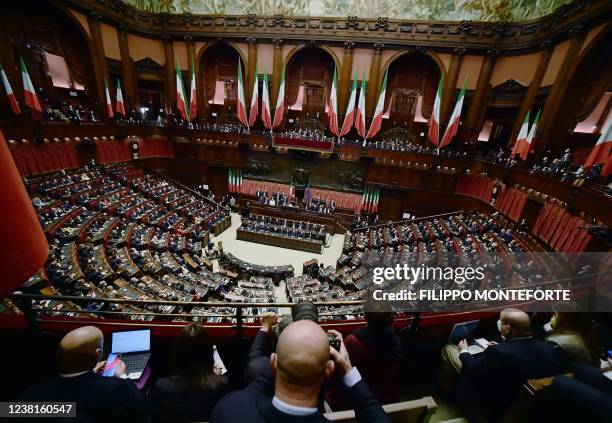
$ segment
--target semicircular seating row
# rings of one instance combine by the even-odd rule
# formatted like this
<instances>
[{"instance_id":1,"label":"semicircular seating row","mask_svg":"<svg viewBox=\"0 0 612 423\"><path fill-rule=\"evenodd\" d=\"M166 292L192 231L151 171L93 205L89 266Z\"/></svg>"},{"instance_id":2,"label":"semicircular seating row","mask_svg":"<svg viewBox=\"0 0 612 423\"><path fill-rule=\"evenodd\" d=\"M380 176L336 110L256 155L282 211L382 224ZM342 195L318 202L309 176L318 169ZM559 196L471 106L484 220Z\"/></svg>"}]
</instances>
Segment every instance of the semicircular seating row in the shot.
<instances>
[{"instance_id":1,"label":"semicircular seating row","mask_svg":"<svg viewBox=\"0 0 612 423\"><path fill-rule=\"evenodd\" d=\"M94 317L104 316L144 320L152 319L149 312L168 314L167 320L182 320L181 314L189 313L203 316L198 319L211 322L232 321L235 310L224 305L224 301L274 302L275 298L270 279L237 281L223 272L213 272L204 266L201 254L212 229L230 217L227 210L197 194L181 188L159 176L153 175L127 164L85 167L73 171L25 179L40 221L50 240L50 255L43 274L38 276L43 293L100 297L183 301L185 306L170 306L149 305L141 307L94 303L82 307ZM75 303L45 301L35 307L54 309L50 314L76 316L79 308ZM198 300L219 300L219 307L212 309L190 307L189 302ZM256 315L267 307L245 309L245 316Z\"/></svg>"},{"instance_id":2,"label":"semicircular seating row","mask_svg":"<svg viewBox=\"0 0 612 423\"><path fill-rule=\"evenodd\" d=\"M252 276L247 281L245 272L233 273L223 266L214 272L205 266L202 250L214 225L230 217L225 209L159 176L146 173L130 164L115 164L106 166L84 167L71 171L25 179L42 226L50 239L50 255L44 272L39 278L43 293L115 298L176 300L185 303L180 305L149 305L141 307L93 303L82 306L91 316L148 320L150 311L166 315L155 319L172 320L198 320L210 323L236 323L231 302L261 302L263 307L245 309L246 323L254 321L257 315L271 308L266 305L277 300L271 278ZM328 301L360 299L372 284L371 267L386 265L483 267L488 277L482 282L468 282L461 286L476 289L488 287L529 287L550 279L556 264L537 255L529 255L527 246L520 236L505 229L497 218L479 213L460 212L450 216L417 220L366 228L347 234L342 255L336 266L321 269L316 279L306 275L285 278L289 301ZM323 307L319 312L323 320L351 319L362 314L361 306ZM78 305L48 300L35 305L42 313L77 316ZM453 286L454 280L435 280L411 285L410 290L423 286L443 289ZM195 300L219 301L219 306L206 308L189 306ZM194 319L183 314L199 315Z\"/></svg>"}]
</instances>

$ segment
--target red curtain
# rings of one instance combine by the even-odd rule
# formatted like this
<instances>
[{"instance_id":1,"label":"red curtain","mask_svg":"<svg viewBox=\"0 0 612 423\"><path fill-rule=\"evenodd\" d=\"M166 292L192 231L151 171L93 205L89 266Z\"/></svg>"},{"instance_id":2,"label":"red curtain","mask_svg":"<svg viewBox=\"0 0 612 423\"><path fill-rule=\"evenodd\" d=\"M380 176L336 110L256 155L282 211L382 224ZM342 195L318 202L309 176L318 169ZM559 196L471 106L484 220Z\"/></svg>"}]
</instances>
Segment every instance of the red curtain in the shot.
<instances>
[{"instance_id":1,"label":"red curtain","mask_svg":"<svg viewBox=\"0 0 612 423\"><path fill-rule=\"evenodd\" d=\"M546 203L542 209L533 227L533 233L537 235L547 243L554 250L560 252L580 252L585 250L592 238L586 227L588 225L581 218L572 215L564 209L550 203Z\"/></svg>"},{"instance_id":2,"label":"red curtain","mask_svg":"<svg viewBox=\"0 0 612 423\"><path fill-rule=\"evenodd\" d=\"M22 148L18 147L12 147L11 152L13 156L13 159L18 169L19 173L23 176L29 175L28 165Z\"/></svg>"},{"instance_id":3,"label":"red curtain","mask_svg":"<svg viewBox=\"0 0 612 423\"><path fill-rule=\"evenodd\" d=\"M278 192L289 196L290 190L290 186L286 184L275 183L271 182L258 181L247 179L243 179L241 187L241 193L247 195L255 197L258 190L268 192L270 195Z\"/></svg>"},{"instance_id":4,"label":"red curtain","mask_svg":"<svg viewBox=\"0 0 612 423\"><path fill-rule=\"evenodd\" d=\"M173 142L164 136L151 136L144 140L137 140L139 148L138 150L140 158L155 157L174 157L174 146Z\"/></svg>"},{"instance_id":5,"label":"red curtain","mask_svg":"<svg viewBox=\"0 0 612 423\"><path fill-rule=\"evenodd\" d=\"M469 196L477 198L487 203L490 203L492 198L492 191L494 183L492 179L482 175L460 175L455 189L455 193Z\"/></svg>"},{"instance_id":6,"label":"red curtain","mask_svg":"<svg viewBox=\"0 0 612 423\"><path fill-rule=\"evenodd\" d=\"M74 143L46 143L38 145L28 144L16 146L10 149L14 160L19 171L22 176L27 176L57 171L63 169L73 168L80 166Z\"/></svg>"},{"instance_id":7,"label":"red curtain","mask_svg":"<svg viewBox=\"0 0 612 423\"><path fill-rule=\"evenodd\" d=\"M127 140L121 141L113 140L109 141L97 140L96 144L98 152L98 163L104 164L118 162L123 162L131 160L130 148L130 144Z\"/></svg>"},{"instance_id":8,"label":"red curtain","mask_svg":"<svg viewBox=\"0 0 612 423\"><path fill-rule=\"evenodd\" d=\"M495 202L494 207L502 213L506 215L515 221L519 220L528 197L526 194L513 188L509 188L503 184L503 187Z\"/></svg>"},{"instance_id":9,"label":"red curtain","mask_svg":"<svg viewBox=\"0 0 612 423\"><path fill-rule=\"evenodd\" d=\"M329 203L331 200L335 201L337 208L341 208L348 209L356 211L360 208L362 201L362 195L358 194L346 193L334 191L311 188L311 198L318 197Z\"/></svg>"}]
</instances>

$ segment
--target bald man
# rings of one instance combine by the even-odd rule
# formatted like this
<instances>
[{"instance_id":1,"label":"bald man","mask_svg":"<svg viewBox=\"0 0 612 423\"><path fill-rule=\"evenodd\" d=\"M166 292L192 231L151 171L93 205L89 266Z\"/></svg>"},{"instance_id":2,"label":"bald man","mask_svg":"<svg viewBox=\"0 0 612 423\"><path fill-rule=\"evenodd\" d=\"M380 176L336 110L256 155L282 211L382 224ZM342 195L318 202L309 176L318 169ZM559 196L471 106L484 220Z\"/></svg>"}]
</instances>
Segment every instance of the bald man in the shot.
<instances>
[{"instance_id":1,"label":"bald man","mask_svg":"<svg viewBox=\"0 0 612 423\"><path fill-rule=\"evenodd\" d=\"M469 353L467 340L461 340L457 347L447 346L443 354L447 360L451 361L460 374L458 385L458 393L461 399L478 407L488 416L494 418L501 416L517 396L523 383L528 379L552 376L564 370L564 361L561 352L552 344L533 338L530 318L528 314L518 309L508 308L501 312L497 324L502 340L499 344L492 342L482 354L473 355ZM454 358L458 353L458 361ZM455 353L450 352L453 348Z\"/></svg>"},{"instance_id":2,"label":"bald man","mask_svg":"<svg viewBox=\"0 0 612 423\"><path fill-rule=\"evenodd\" d=\"M361 377L357 369L352 366L343 341L339 352L331 348L326 334L317 323L307 320L300 320L287 326L282 332L278 340L276 351L270 355L270 365L274 381L264 374L260 375L243 390L232 393L220 401L212 412L211 423L250 422L286 423L295 422L313 423L327 421L318 407L323 384L335 374L341 377L359 422L377 423L388 422L386 414ZM342 341L342 335L335 331L328 331L333 334Z\"/></svg>"},{"instance_id":3,"label":"bald man","mask_svg":"<svg viewBox=\"0 0 612 423\"><path fill-rule=\"evenodd\" d=\"M145 399L132 382L125 379L125 366L122 362L118 367L115 377L104 377L99 374L104 369L105 361L99 362L102 355L104 338L102 332L94 326L85 326L74 330L65 335L60 342L56 355L57 365L60 372L58 376L42 384L29 389L20 396L19 401L35 401L76 402L77 416L81 419L75 421L100 422L120 421L139 422L148 422L149 418ZM56 421L48 418L44 421Z\"/></svg>"}]
</instances>

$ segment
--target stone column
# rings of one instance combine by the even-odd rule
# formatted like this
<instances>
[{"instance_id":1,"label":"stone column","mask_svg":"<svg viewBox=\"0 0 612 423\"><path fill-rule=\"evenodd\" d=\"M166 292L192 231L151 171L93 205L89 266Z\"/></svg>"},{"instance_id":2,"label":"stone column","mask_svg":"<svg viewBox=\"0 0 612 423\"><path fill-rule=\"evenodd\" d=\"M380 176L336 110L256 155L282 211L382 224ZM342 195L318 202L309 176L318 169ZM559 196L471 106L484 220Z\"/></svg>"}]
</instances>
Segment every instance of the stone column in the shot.
<instances>
[{"instance_id":1,"label":"stone column","mask_svg":"<svg viewBox=\"0 0 612 423\"><path fill-rule=\"evenodd\" d=\"M187 80L184 81L186 94L187 96L187 101L191 103L191 79L192 75L197 75L198 68L195 62L196 57L195 50L195 44L194 40L192 36L185 36L184 38L186 45L187 50L188 72L189 75ZM200 90L196 88L196 98L197 103L196 116L195 120L201 115L199 110L202 106L198 98L198 94L197 93ZM196 76L196 87L198 86L198 80Z\"/></svg>"},{"instance_id":2,"label":"stone column","mask_svg":"<svg viewBox=\"0 0 612 423\"><path fill-rule=\"evenodd\" d=\"M117 34L121 58L122 72L122 91L124 98L126 113L138 107L138 103L137 80L133 62L129 52L129 46L127 36L128 27L121 25L117 30Z\"/></svg>"},{"instance_id":3,"label":"stone column","mask_svg":"<svg viewBox=\"0 0 612 423\"><path fill-rule=\"evenodd\" d=\"M165 89L166 97L165 102L165 107L168 112L174 111L174 104L176 104L176 83L174 53L172 39L168 36L161 36L164 44L165 58L165 69L166 73L165 84Z\"/></svg>"},{"instance_id":4,"label":"stone column","mask_svg":"<svg viewBox=\"0 0 612 423\"><path fill-rule=\"evenodd\" d=\"M379 85L381 81L379 79L382 49L384 48L384 44L380 43L374 43L374 55L371 62L368 85L366 93L366 116L371 116L373 113L380 89Z\"/></svg>"},{"instance_id":5,"label":"stone column","mask_svg":"<svg viewBox=\"0 0 612 423\"><path fill-rule=\"evenodd\" d=\"M538 159L541 152L545 150L546 146L551 140L551 134L554 128L557 113L569 83L574 68L586 35L583 25L579 24L570 29L571 38L570 44L553 85L546 101L534 142L533 148Z\"/></svg>"},{"instance_id":6,"label":"stone column","mask_svg":"<svg viewBox=\"0 0 612 423\"><path fill-rule=\"evenodd\" d=\"M540 45L542 52L538 66L528 88L527 92L520 105L519 110L512 129L508 143L509 149L513 146L526 114L532 107L536 95L541 86L542 81L549 63L552 56L553 48L550 41L546 41ZM532 123L536 115L532 115L531 119ZM538 113L534 109L533 113Z\"/></svg>"},{"instance_id":7,"label":"stone column","mask_svg":"<svg viewBox=\"0 0 612 423\"><path fill-rule=\"evenodd\" d=\"M185 36L184 39L186 44L188 60L188 69L190 76L195 70L195 43L192 36Z\"/></svg>"},{"instance_id":8,"label":"stone column","mask_svg":"<svg viewBox=\"0 0 612 423\"><path fill-rule=\"evenodd\" d=\"M100 22L101 16L93 12L88 15L88 23L90 30L94 72L98 97L98 110L100 119L106 119L107 117L104 80L108 78L108 70L103 45L100 27ZM110 89L110 82L109 84L109 91Z\"/></svg>"},{"instance_id":9,"label":"stone column","mask_svg":"<svg viewBox=\"0 0 612 423\"><path fill-rule=\"evenodd\" d=\"M246 91L245 98L249 105L250 103L253 92L253 85L255 77L257 70L257 43L256 38L252 37L248 37L247 40L248 45L247 66Z\"/></svg>"},{"instance_id":10,"label":"stone column","mask_svg":"<svg viewBox=\"0 0 612 423\"><path fill-rule=\"evenodd\" d=\"M338 100L338 113L343 115L346 109L347 95L348 86L351 79L352 66L353 62L353 50L355 43L351 41L346 41L344 44L344 52L341 64L341 68L338 72L338 84L337 88Z\"/></svg>"},{"instance_id":11,"label":"stone column","mask_svg":"<svg viewBox=\"0 0 612 423\"><path fill-rule=\"evenodd\" d=\"M280 85L280 81L282 70L283 63L282 52L282 48L283 40L278 38L273 39L274 47L273 54L272 87L270 99L271 104L270 106L271 110L276 103L276 102Z\"/></svg>"},{"instance_id":12,"label":"stone column","mask_svg":"<svg viewBox=\"0 0 612 423\"><path fill-rule=\"evenodd\" d=\"M462 47L457 47L453 49L451 61L444 83L442 100L440 118L441 122L447 122L450 114L452 100L454 97L456 90L458 75L466 49Z\"/></svg>"},{"instance_id":13,"label":"stone column","mask_svg":"<svg viewBox=\"0 0 612 423\"><path fill-rule=\"evenodd\" d=\"M462 143L475 141L481 128L482 120L484 115L482 107L486 107L486 100L489 90L490 79L494 66L496 58L499 53L499 50L488 50L479 74L478 81L472 103L466 117L461 138Z\"/></svg>"}]
</instances>

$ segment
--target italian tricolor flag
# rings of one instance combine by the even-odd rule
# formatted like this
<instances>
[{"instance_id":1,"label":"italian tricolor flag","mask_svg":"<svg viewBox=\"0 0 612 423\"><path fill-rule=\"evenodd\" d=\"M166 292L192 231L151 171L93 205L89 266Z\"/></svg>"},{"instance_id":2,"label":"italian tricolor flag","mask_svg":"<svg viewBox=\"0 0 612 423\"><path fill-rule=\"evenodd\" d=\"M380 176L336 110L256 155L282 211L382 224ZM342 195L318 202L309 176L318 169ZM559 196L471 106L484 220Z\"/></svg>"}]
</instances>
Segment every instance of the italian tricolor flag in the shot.
<instances>
[{"instance_id":1,"label":"italian tricolor flag","mask_svg":"<svg viewBox=\"0 0 612 423\"><path fill-rule=\"evenodd\" d=\"M366 187L363 196L361 209L369 213L373 213L377 212L378 208L378 203L380 194L380 190L377 188L370 188Z\"/></svg>"},{"instance_id":2,"label":"italian tricolor flag","mask_svg":"<svg viewBox=\"0 0 612 423\"><path fill-rule=\"evenodd\" d=\"M526 161L528 157L528 155L533 144L533 140L535 137L537 127L540 115L540 110L539 110L528 134L525 147L521 153L521 156L524 161Z\"/></svg>"},{"instance_id":3,"label":"italian tricolor flag","mask_svg":"<svg viewBox=\"0 0 612 423\"><path fill-rule=\"evenodd\" d=\"M262 104L261 117L264 124L266 128L271 129L270 99L269 96L268 81L266 72L264 67L263 93L262 91Z\"/></svg>"},{"instance_id":4,"label":"italian tricolor flag","mask_svg":"<svg viewBox=\"0 0 612 423\"><path fill-rule=\"evenodd\" d=\"M235 170L231 168L229 169L228 178L228 187L230 192L240 193L240 189L242 184L242 171L240 170Z\"/></svg>"},{"instance_id":5,"label":"italian tricolor flag","mask_svg":"<svg viewBox=\"0 0 612 423\"><path fill-rule=\"evenodd\" d=\"M117 79L116 100L116 112L124 116L126 115L124 102L121 88L120 81L121 80Z\"/></svg>"},{"instance_id":6,"label":"italian tricolor flag","mask_svg":"<svg viewBox=\"0 0 612 423\"><path fill-rule=\"evenodd\" d=\"M24 58L20 58L20 62L24 91L25 104L32 109L42 113L42 109L38 99L34 88L23 59Z\"/></svg>"},{"instance_id":7,"label":"italian tricolor flag","mask_svg":"<svg viewBox=\"0 0 612 423\"><path fill-rule=\"evenodd\" d=\"M517 154L519 154L523 160L526 160L527 154L523 154L523 150L528 148L527 141L529 133L529 124L530 112L528 111L525 116L524 120L522 124L515 143L511 153L512 158Z\"/></svg>"},{"instance_id":8,"label":"italian tricolor flag","mask_svg":"<svg viewBox=\"0 0 612 423\"><path fill-rule=\"evenodd\" d=\"M437 148L439 145L440 116L443 84L443 75L440 79L438 86L435 100L431 116L430 116L428 132L428 138Z\"/></svg>"},{"instance_id":9,"label":"italian tricolor flag","mask_svg":"<svg viewBox=\"0 0 612 423\"><path fill-rule=\"evenodd\" d=\"M259 84L258 77L258 70L256 69L253 86L251 101L249 119L248 126L250 127L254 125L256 121L258 113L259 99L259 95L258 88Z\"/></svg>"},{"instance_id":10,"label":"italian tricolor flag","mask_svg":"<svg viewBox=\"0 0 612 423\"><path fill-rule=\"evenodd\" d=\"M2 66L0 64L0 74L9 103L13 113L17 115L21 113L20 109L13 91L9 81L5 72Z\"/></svg>"},{"instance_id":11,"label":"italian tricolor flag","mask_svg":"<svg viewBox=\"0 0 612 423\"><path fill-rule=\"evenodd\" d=\"M240 60L239 58L238 63L238 72L237 101L236 110L238 118L242 124L248 127L248 123L246 111L246 104L245 99L243 79Z\"/></svg>"},{"instance_id":12,"label":"italian tricolor flag","mask_svg":"<svg viewBox=\"0 0 612 423\"><path fill-rule=\"evenodd\" d=\"M106 78L105 78L104 82L105 86L105 95L107 112L107 116L108 118L112 118L114 116L112 103L108 86Z\"/></svg>"},{"instance_id":13,"label":"italian tricolor flag","mask_svg":"<svg viewBox=\"0 0 612 423\"><path fill-rule=\"evenodd\" d=\"M603 177L612 173L612 120L607 124L607 128L602 133L595 146L585 162L584 167L588 169L598 163L604 163L604 168L602 172Z\"/></svg>"},{"instance_id":14,"label":"italian tricolor flag","mask_svg":"<svg viewBox=\"0 0 612 423\"><path fill-rule=\"evenodd\" d=\"M369 189L366 187L365 186L364 192L362 196L362 201L361 205L360 212L366 210L366 205L368 201L369 193Z\"/></svg>"},{"instance_id":15,"label":"italian tricolor flag","mask_svg":"<svg viewBox=\"0 0 612 423\"><path fill-rule=\"evenodd\" d=\"M187 108L187 104L186 95L182 78L181 72L179 68L178 59L176 62L176 85L177 105L177 109L183 119L187 121L189 114Z\"/></svg>"},{"instance_id":16,"label":"italian tricolor flag","mask_svg":"<svg viewBox=\"0 0 612 423\"><path fill-rule=\"evenodd\" d=\"M464 99L467 77L466 77L451 116L447 127L441 142L438 148L442 148L449 144L454 136L457 134L460 122L461 116L462 107Z\"/></svg>"},{"instance_id":17,"label":"italian tricolor flag","mask_svg":"<svg viewBox=\"0 0 612 423\"><path fill-rule=\"evenodd\" d=\"M339 136L343 136L348 133L351 129L353 125L355 118L355 103L356 99L357 79L357 72L355 75L352 86L347 107L343 124Z\"/></svg>"},{"instance_id":18,"label":"italian tricolor flag","mask_svg":"<svg viewBox=\"0 0 612 423\"><path fill-rule=\"evenodd\" d=\"M276 128L282 123L284 115L285 107L285 66L283 66L281 77L280 87L279 90L278 95L272 128Z\"/></svg>"},{"instance_id":19,"label":"italian tricolor flag","mask_svg":"<svg viewBox=\"0 0 612 423\"><path fill-rule=\"evenodd\" d=\"M360 92L359 93L359 97L357 102L357 106L355 120L355 126L359 135L364 139L364 145L366 139L365 116L365 97L366 93L365 78L365 71L362 76Z\"/></svg>"},{"instance_id":20,"label":"italian tricolor flag","mask_svg":"<svg viewBox=\"0 0 612 423\"><path fill-rule=\"evenodd\" d=\"M234 192L235 190L235 183L234 172L232 168L229 168L228 177L228 188L229 192Z\"/></svg>"},{"instance_id":21,"label":"italian tricolor flag","mask_svg":"<svg viewBox=\"0 0 612 423\"><path fill-rule=\"evenodd\" d=\"M330 95L328 102L328 108L327 112L330 132L336 136L340 136L339 135L337 108L337 72L335 67L334 71L331 90Z\"/></svg>"},{"instance_id":22,"label":"italian tricolor flag","mask_svg":"<svg viewBox=\"0 0 612 423\"><path fill-rule=\"evenodd\" d=\"M384 113L384 108L387 82L388 70L385 74L381 87L381 89L374 113L374 115L369 129L366 138L369 139L376 135L380 130L382 125L382 121Z\"/></svg>"},{"instance_id":23,"label":"italian tricolor flag","mask_svg":"<svg viewBox=\"0 0 612 423\"><path fill-rule=\"evenodd\" d=\"M371 211L372 213L376 213L378 210L378 206L380 194L380 189L376 188L374 191L373 196L371 202Z\"/></svg>"},{"instance_id":24,"label":"italian tricolor flag","mask_svg":"<svg viewBox=\"0 0 612 423\"><path fill-rule=\"evenodd\" d=\"M196 84L195 65L192 59L192 66L191 85L190 94L189 117L190 122L195 120L197 116L197 93Z\"/></svg>"}]
</instances>

